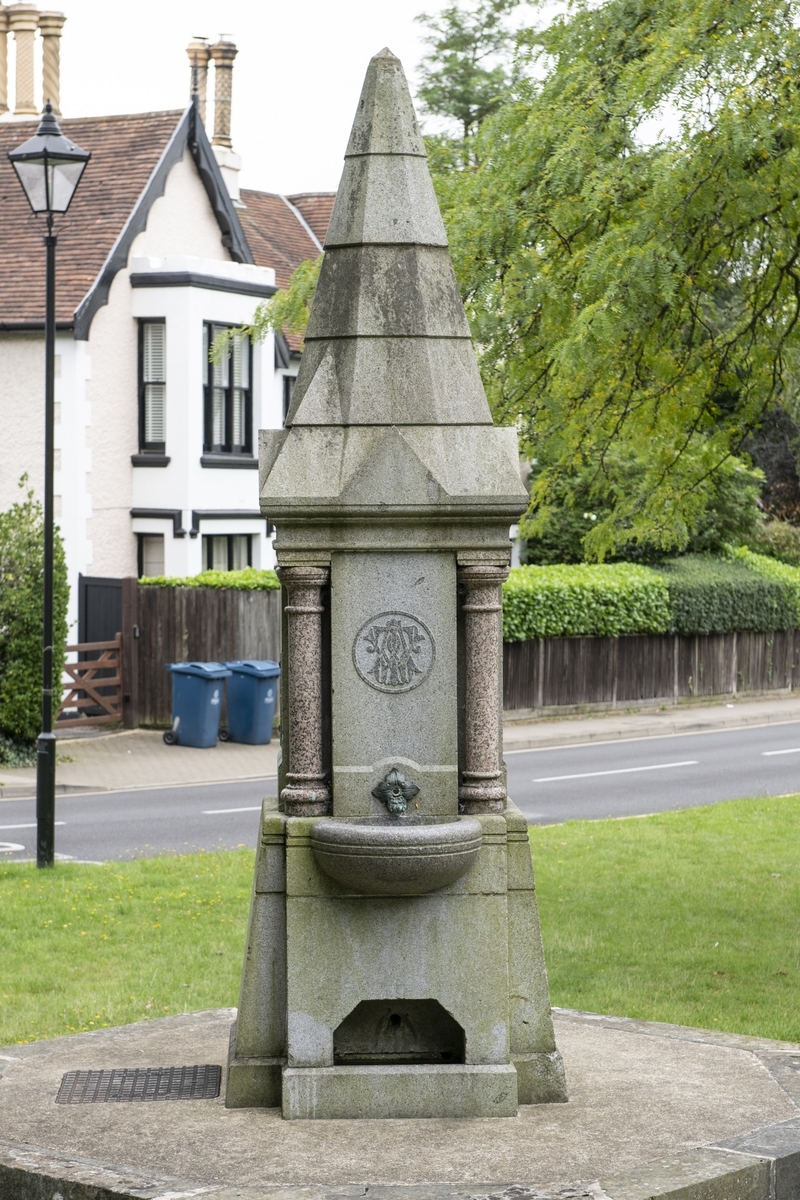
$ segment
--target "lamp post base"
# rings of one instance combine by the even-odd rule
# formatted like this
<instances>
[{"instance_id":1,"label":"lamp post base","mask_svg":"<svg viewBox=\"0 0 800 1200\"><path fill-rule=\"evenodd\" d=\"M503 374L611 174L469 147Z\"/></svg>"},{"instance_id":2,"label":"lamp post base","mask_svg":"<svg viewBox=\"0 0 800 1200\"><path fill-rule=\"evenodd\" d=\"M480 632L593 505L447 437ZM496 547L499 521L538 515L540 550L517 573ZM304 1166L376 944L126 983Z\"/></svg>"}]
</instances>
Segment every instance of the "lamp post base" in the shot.
<instances>
[{"instance_id":1,"label":"lamp post base","mask_svg":"<svg viewBox=\"0 0 800 1200\"><path fill-rule=\"evenodd\" d=\"M37 741L37 775L36 806L37 828L37 868L52 866L54 862L55 822L56 737L53 732L41 733Z\"/></svg>"}]
</instances>

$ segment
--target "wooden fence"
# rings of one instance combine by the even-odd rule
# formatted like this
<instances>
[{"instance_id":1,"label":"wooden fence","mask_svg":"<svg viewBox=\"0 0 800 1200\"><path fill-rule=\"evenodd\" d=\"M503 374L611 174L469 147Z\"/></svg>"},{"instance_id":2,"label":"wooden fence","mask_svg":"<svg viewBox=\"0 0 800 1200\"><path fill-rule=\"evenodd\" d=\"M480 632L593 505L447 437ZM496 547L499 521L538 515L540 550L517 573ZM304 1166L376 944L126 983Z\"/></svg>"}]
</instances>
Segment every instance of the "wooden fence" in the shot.
<instances>
[{"instance_id":1,"label":"wooden fence","mask_svg":"<svg viewBox=\"0 0 800 1200\"><path fill-rule=\"evenodd\" d=\"M800 629L767 633L736 633L690 636L563 637L504 643L504 710L537 710L568 706L633 704L660 701L677 703L680 698L789 690L800 685Z\"/></svg>"},{"instance_id":2,"label":"wooden fence","mask_svg":"<svg viewBox=\"0 0 800 1200\"><path fill-rule=\"evenodd\" d=\"M167 727L171 721L171 678L165 664L182 661L223 661L241 658L280 660L280 592L226 590L222 589L140 586L134 578L123 580L122 604L124 679L123 709L125 725L130 728L138 726Z\"/></svg>"}]
</instances>

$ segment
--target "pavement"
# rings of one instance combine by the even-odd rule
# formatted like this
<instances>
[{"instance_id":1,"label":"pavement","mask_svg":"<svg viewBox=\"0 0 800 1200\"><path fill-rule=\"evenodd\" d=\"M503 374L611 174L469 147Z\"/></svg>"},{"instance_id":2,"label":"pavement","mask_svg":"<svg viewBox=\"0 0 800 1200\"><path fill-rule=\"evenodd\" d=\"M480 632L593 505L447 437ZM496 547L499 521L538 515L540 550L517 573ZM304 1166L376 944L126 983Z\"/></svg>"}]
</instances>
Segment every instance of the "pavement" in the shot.
<instances>
[{"instance_id":1,"label":"pavement","mask_svg":"<svg viewBox=\"0 0 800 1200\"><path fill-rule=\"evenodd\" d=\"M688 1200L797 1200L800 1188L800 1045L554 1009L556 1038L565 1063L570 1102L521 1107L516 1118L475 1119L283 1121L279 1109L225 1109L224 1090L228 1037L234 1009L194 1013L0 1049L0 1194L6 1200L107 1200L113 1197L181 1200L201 1196L222 1200L317 1200L333 1196L378 1200L578 1200L645 1200L654 1196ZM204 1064L221 1065L223 1094L219 1098L149 1103L54 1103L64 1072L137 1067L174 1067Z\"/></svg>"},{"instance_id":2,"label":"pavement","mask_svg":"<svg viewBox=\"0 0 800 1200\"><path fill-rule=\"evenodd\" d=\"M202 783L222 783L252 780L276 775L279 747L277 736L266 747L220 742L208 750L164 743L161 731L143 730L107 732L101 727L94 732L82 731L80 735L66 731L58 738L57 789L60 794L99 791L128 791L140 788L164 788ZM538 749L741 727L800 721L800 693L707 703L636 711L629 708L590 715L539 718L507 713L504 728L504 750ZM35 768L0 768L0 799L35 795Z\"/></svg>"}]
</instances>

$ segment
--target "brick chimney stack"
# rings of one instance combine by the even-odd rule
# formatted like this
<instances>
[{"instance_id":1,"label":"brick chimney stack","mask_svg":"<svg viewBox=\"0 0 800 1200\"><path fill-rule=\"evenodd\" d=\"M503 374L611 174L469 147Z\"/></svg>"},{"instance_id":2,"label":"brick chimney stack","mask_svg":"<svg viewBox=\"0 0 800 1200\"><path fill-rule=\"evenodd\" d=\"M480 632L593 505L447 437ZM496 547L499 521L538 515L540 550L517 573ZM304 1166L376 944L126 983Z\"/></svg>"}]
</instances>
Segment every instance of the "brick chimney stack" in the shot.
<instances>
[{"instance_id":1,"label":"brick chimney stack","mask_svg":"<svg viewBox=\"0 0 800 1200\"><path fill-rule=\"evenodd\" d=\"M187 53L191 66L191 93L192 97L197 93L200 116L205 127L206 121L208 67L210 59L210 52L207 39L196 37L187 45Z\"/></svg>"},{"instance_id":2,"label":"brick chimney stack","mask_svg":"<svg viewBox=\"0 0 800 1200\"><path fill-rule=\"evenodd\" d=\"M45 11L40 13L38 22L43 42L43 107L49 100L56 116L60 116L60 42L62 31L66 18L64 14L56 11Z\"/></svg>"},{"instance_id":3,"label":"brick chimney stack","mask_svg":"<svg viewBox=\"0 0 800 1200\"><path fill-rule=\"evenodd\" d=\"M214 133L212 145L230 196L237 206L241 206L238 177L241 166L241 157L232 150L231 133L232 71L234 60L238 52L234 43L226 35L221 35L219 41L209 46L209 54L214 63Z\"/></svg>"},{"instance_id":4,"label":"brick chimney stack","mask_svg":"<svg viewBox=\"0 0 800 1200\"><path fill-rule=\"evenodd\" d=\"M8 47L8 17L7 10L0 2L0 117L8 110L8 73L7 69Z\"/></svg>"},{"instance_id":5,"label":"brick chimney stack","mask_svg":"<svg viewBox=\"0 0 800 1200\"><path fill-rule=\"evenodd\" d=\"M35 102L34 85L34 39L39 23L39 13L34 3L20 2L9 6L7 10L10 30L14 33L16 48L16 96L14 116L38 115L39 111Z\"/></svg>"}]
</instances>

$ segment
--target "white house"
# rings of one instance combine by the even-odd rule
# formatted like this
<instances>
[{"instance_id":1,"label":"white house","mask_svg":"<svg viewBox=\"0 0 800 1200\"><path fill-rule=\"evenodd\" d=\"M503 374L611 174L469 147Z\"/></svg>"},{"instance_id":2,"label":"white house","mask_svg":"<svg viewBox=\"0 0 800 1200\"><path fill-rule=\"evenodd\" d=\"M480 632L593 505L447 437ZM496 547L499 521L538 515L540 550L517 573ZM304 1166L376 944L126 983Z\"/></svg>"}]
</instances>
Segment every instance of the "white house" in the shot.
<instances>
[{"instance_id":1,"label":"white house","mask_svg":"<svg viewBox=\"0 0 800 1200\"><path fill-rule=\"evenodd\" d=\"M119 578L139 574L191 575L207 567L272 566L271 532L258 510L257 430L281 426L300 358L296 347L273 335L260 345L235 344L231 358L219 368L208 364L208 343L219 330L249 321L259 300L274 293L302 260L319 255L333 201L332 193L288 197L237 188L239 159L230 146L230 73L236 50L229 41L201 47L194 100L185 111L60 120L63 133L93 154L69 211L57 226L56 515L65 543L71 589L70 619L74 637L80 576ZM0 509L7 509L19 495L18 480L26 473L38 496L42 494L44 443L44 227L31 214L6 153L33 135L38 123L28 81L32 79L34 35L42 39L47 92L57 111L57 40L62 25L25 2L0 9L0 115L0 199ZM13 114L3 91L6 27L15 35L17 95ZM207 61L215 61L217 99L213 144L203 126Z\"/></svg>"}]
</instances>

